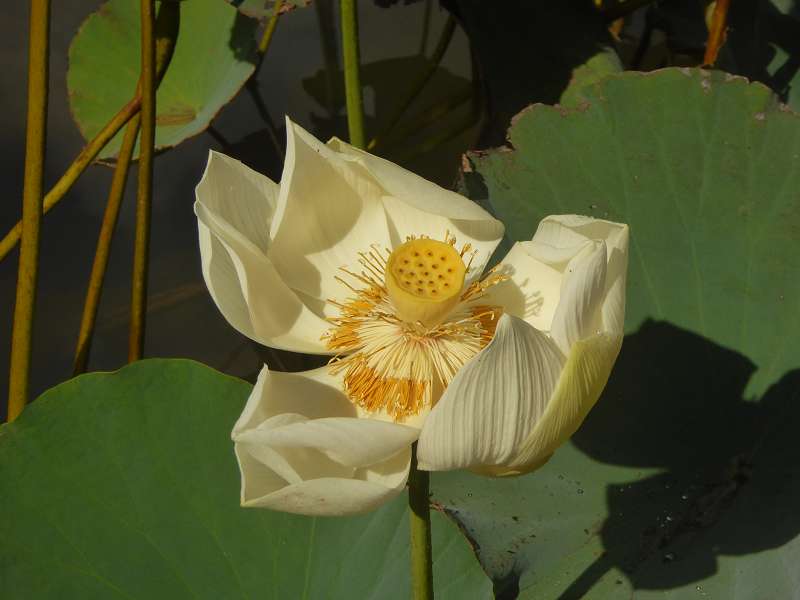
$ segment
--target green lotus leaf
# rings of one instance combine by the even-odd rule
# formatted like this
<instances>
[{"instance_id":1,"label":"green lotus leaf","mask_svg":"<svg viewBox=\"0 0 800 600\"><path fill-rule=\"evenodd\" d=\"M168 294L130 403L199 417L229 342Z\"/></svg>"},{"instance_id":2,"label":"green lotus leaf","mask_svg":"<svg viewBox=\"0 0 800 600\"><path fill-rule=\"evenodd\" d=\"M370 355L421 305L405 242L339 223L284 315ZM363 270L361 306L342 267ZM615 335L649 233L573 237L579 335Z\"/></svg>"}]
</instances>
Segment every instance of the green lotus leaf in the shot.
<instances>
[{"instance_id":1,"label":"green lotus leaf","mask_svg":"<svg viewBox=\"0 0 800 600\"><path fill-rule=\"evenodd\" d=\"M405 499L401 497L373 513L349 518L313 518L239 507L239 475L229 435L252 386L188 360L146 360L115 372L84 375L50 390L30 405L14 423L0 426L0 500L5 516L0 522L0 582L14 598L58 599L263 598L406 598L410 597L408 519ZM492 588L461 533L438 512L433 517L433 541L437 598L490 598Z\"/></svg>"},{"instance_id":2,"label":"green lotus leaf","mask_svg":"<svg viewBox=\"0 0 800 600\"><path fill-rule=\"evenodd\" d=\"M157 114L156 147L162 149L169 148L205 130L221 108L233 98L253 72L256 59L256 35L257 21L247 18L226 3L216 0L193 0L180 3L180 29L174 55L157 92ZM140 61L140 45L139 2L135 0L109 0L87 18L70 44L67 80L70 109L83 137L90 140L134 95L139 75ZM121 131L100 154L101 159L114 157L120 148L122 136Z\"/></svg>"},{"instance_id":3,"label":"green lotus leaf","mask_svg":"<svg viewBox=\"0 0 800 600\"><path fill-rule=\"evenodd\" d=\"M471 156L471 172L465 173L464 190L477 200L490 203L505 223L511 240L530 240L539 220L547 214L576 213L630 223L631 236L626 339L606 391L578 433L539 472L512 480L488 480L464 473L437 474L433 481L434 497L469 532L488 573L508 591L519 587L521 599L604 599L789 598L796 594L796 565L800 559L800 447L796 442L800 411L800 117L782 106L766 87L722 73L683 69L667 69L647 74L629 72L601 79L581 89L576 107L533 105L513 120L507 147Z\"/></svg>"}]
</instances>

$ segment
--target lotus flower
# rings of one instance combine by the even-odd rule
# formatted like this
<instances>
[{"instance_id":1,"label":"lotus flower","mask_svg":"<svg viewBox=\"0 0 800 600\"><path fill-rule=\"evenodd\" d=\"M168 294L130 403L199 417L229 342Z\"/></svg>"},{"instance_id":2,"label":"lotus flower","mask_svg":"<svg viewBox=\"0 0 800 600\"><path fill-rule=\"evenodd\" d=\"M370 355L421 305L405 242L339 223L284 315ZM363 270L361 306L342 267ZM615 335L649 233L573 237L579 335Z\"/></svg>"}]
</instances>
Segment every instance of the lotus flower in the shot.
<instances>
[{"instance_id":1,"label":"lotus flower","mask_svg":"<svg viewBox=\"0 0 800 600\"><path fill-rule=\"evenodd\" d=\"M505 227L474 202L334 138L324 145L287 118L287 152L280 185L222 154L212 152L196 193L203 275L216 305L233 328L262 345L299 352L330 355L326 367L299 373L273 372L265 366L232 433L241 474L241 504L311 515L344 515L374 509L402 491L408 477L412 444L417 441L418 467L425 470L467 469L493 476L522 474L539 467L572 435L600 395L620 348L623 332L628 243L628 226L576 215L544 217L531 241L517 243L496 267L485 270Z\"/></svg>"}]
</instances>

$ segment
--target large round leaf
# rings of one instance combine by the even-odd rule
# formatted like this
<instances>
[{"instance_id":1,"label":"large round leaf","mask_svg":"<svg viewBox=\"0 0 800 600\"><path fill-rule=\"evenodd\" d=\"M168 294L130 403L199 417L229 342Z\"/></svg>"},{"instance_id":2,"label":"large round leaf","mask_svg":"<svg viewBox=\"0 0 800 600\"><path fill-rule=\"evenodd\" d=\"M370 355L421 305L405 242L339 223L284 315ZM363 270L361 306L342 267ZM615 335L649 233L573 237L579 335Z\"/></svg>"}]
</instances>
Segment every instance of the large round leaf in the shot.
<instances>
[{"instance_id":1,"label":"large round leaf","mask_svg":"<svg viewBox=\"0 0 800 600\"><path fill-rule=\"evenodd\" d=\"M519 584L523 598L689 598L702 596L736 599L797 597L796 565L800 562L800 449L795 436L800 417L800 117L780 106L766 87L720 73L671 69L649 74L627 73L606 78L581 90L577 109L536 105L519 114L509 132L509 147L471 157L473 172L465 174L466 189L474 198L491 202L514 240L529 239L542 216L555 213L580 213L630 223L631 241L626 337L621 354L603 397L577 435L539 472L513 480L487 480L461 473L441 474L434 479L434 495L473 535L483 563L493 578Z\"/></svg>"},{"instance_id":2,"label":"large round leaf","mask_svg":"<svg viewBox=\"0 0 800 600\"><path fill-rule=\"evenodd\" d=\"M368 515L348 518L313 518L238 507L239 478L229 433L252 386L187 360L150 360L131 365L114 374L89 374L47 391L12 424L0 427L0 500L5 516L0 522L0 582L16 598L126 598L131 599L182 598L399 598L409 598L408 518L403 497ZM433 522L437 598L491 598L491 586L459 531L438 513Z\"/></svg>"},{"instance_id":3,"label":"large round leaf","mask_svg":"<svg viewBox=\"0 0 800 600\"><path fill-rule=\"evenodd\" d=\"M193 0L180 3L180 30L173 58L157 92L157 118L156 147L167 148L203 131L219 111L238 91L253 72L256 58L255 39L257 21L244 17L233 7L220 0ZM138 0L110 0L84 22L70 46L67 81L71 111L83 136L90 140L135 93L140 67L140 20ZM118 152L121 141L121 132L104 149L99 158L113 157Z\"/></svg>"}]
</instances>

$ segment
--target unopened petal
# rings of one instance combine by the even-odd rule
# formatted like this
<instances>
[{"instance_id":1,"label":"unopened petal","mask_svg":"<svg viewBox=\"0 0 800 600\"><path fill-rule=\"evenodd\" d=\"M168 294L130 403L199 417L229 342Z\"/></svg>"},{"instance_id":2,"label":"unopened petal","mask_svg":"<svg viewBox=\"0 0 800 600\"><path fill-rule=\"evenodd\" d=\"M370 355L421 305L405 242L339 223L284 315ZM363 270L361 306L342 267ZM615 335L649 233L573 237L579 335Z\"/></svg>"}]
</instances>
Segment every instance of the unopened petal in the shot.
<instances>
[{"instance_id":1,"label":"unopened petal","mask_svg":"<svg viewBox=\"0 0 800 600\"><path fill-rule=\"evenodd\" d=\"M410 463L410 446L419 434L417 429L383 421L357 418L355 409L340 389L340 379L329 374L327 368L301 373L270 372L265 367L260 374L245 408L232 433L242 478L241 501L243 506L256 506L309 515L345 515L370 510L397 495L404 487Z\"/></svg>"},{"instance_id":2,"label":"unopened petal","mask_svg":"<svg viewBox=\"0 0 800 600\"><path fill-rule=\"evenodd\" d=\"M622 333L624 324L625 308L625 295L629 245L629 227L625 224L578 215L553 215L545 218L540 225L534 239L556 246L565 247L587 240L604 240L607 251L607 270L602 310L603 322L603 331Z\"/></svg>"},{"instance_id":3,"label":"unopened petal","mask_svg":"<svg viewBox=\"0 0 800 600\"><path fill-rule=\"evenodd\" d=\"M520 447L546 409L565 359L552 340L519 318L504 314L500 320L493 340L459 371L429 415L423 427L417 450L420 468L427 470L443 470L503 465L515 460Z\"/></svg>"},{"instance_id":4,"label":"unopened petal","mask_svg":"<svg viewBox=\"0 0 800 600\"><path fill-rule=\"evenodd\" d=\"M568 354L574 343L602 329L602 318L601 309L604 298L607 261L607 253L605 242L601 240L587 242L579 253L570 260L562 279L560 300L553 317L550 333L564 354Z\"/></svg>"}]
</instances>

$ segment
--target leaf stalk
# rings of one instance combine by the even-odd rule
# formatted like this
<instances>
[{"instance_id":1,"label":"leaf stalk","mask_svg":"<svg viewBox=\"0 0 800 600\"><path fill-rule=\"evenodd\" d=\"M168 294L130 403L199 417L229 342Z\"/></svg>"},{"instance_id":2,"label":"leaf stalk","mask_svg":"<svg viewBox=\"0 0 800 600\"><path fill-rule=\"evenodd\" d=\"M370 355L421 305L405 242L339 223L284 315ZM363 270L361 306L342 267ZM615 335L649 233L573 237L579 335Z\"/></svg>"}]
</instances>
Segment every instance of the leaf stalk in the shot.
<instances>
[{"instance_id":1,"label":"leaf stalk","mask_svg":"<svg viewBox=\"0 0 800 600\"><path fill-rule=\"evenodd\" d=\"M37 282L43 188L48 97L49 56L50 0L30 0L26 142L26 154L22 206L21 241L12 334L8 403L8 421L14 421L28 401L32 335Z\"/></svg>"},{"instance_id":2,"label":"leaf stalk","mask_svg":"<svg viewBox=\"0 0 800 600\"><path fill-rule=\"evenodd\" d=\"M156 63L155 0L140 0L141 28L141 70L140 74L141 104L141 125L136 212L136 226L131 297L131 308L128 353L128 362L142 359L146 321L146 304L152 193L153 161L155 141L156 111L156 88L157 84Z\"/></svg>"}]
</instances>

